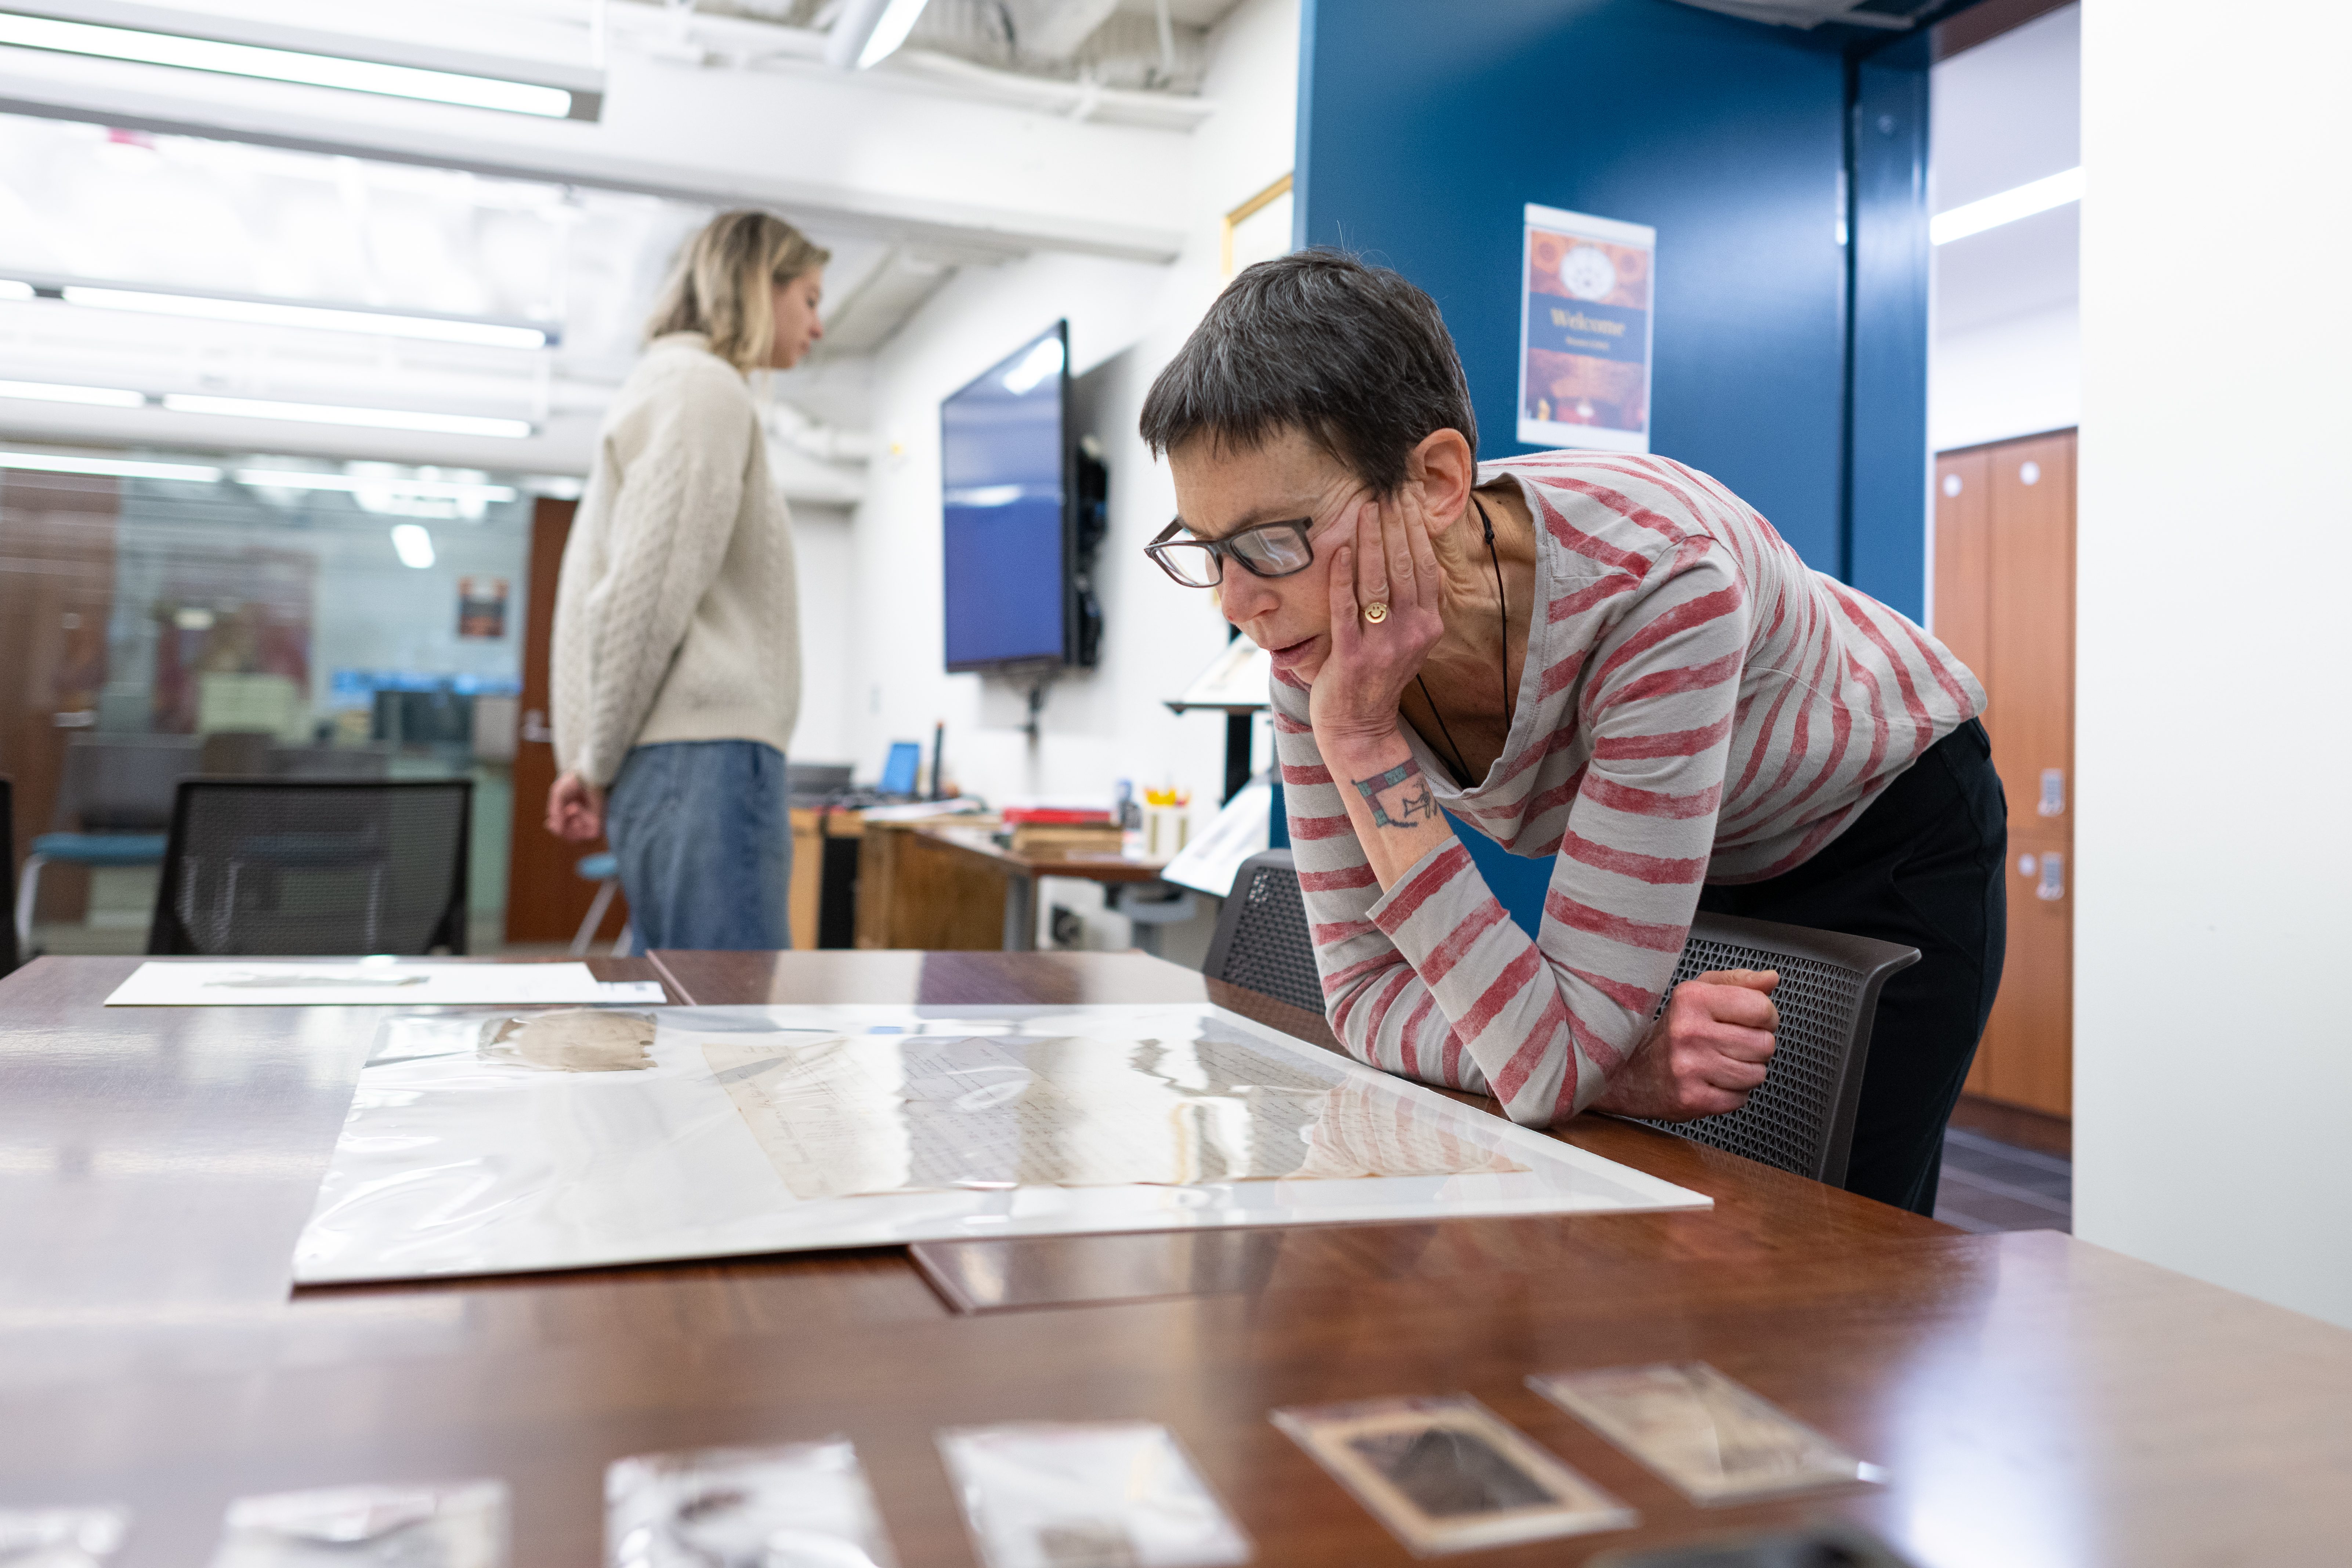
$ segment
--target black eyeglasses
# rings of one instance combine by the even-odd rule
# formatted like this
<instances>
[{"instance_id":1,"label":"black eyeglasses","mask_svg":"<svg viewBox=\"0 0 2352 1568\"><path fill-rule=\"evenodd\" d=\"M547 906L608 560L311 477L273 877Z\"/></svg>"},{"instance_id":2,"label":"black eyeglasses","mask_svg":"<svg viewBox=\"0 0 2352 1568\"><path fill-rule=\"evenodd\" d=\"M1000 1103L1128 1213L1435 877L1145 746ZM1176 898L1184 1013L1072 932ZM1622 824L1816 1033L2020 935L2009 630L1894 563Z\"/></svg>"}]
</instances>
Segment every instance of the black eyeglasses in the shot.
<instances>
[{"instance_id":1,"label":"black eyeglasses","mask_svg":"<svg viewBox=\"0 0 2352 1568\"><path fill-rule=\"evenodd\" d=\"M1146 548L1146 552L1173 579L1182 585L1203 588L1216 586L1222 580L1224 559L1230 557L1249 573L1263 579L1284 577L1305 570L1314 560L1309 535L1311 518L1254 524L1221 540L1176 540L1173 536L1185 528L1181 519L1171 523Z\"/></svg>"}]
</instances>

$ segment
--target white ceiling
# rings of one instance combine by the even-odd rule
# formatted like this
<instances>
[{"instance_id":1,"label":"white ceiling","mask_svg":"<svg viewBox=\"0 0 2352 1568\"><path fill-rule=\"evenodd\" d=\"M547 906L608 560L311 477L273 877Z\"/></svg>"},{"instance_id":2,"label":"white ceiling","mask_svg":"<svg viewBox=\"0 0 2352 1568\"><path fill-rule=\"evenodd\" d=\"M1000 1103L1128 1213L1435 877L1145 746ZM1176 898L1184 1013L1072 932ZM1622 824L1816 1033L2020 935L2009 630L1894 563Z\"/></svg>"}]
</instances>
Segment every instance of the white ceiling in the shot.
<instances>
[{"instance_id":1,"label":"white ceiling","mask_svg":"<svg viewBox=\"0 0 2352 1568\"><path fill-rule=\"evenodd\" d=\"M1935 208L1942 212L2080 164L2080 6L2068 5L1934 67L1930 151ZM2075 301L2079 294L2079 204L2069 205L1935 248L1937 335L1948 336Z\"/></svg>"}]
</instances>

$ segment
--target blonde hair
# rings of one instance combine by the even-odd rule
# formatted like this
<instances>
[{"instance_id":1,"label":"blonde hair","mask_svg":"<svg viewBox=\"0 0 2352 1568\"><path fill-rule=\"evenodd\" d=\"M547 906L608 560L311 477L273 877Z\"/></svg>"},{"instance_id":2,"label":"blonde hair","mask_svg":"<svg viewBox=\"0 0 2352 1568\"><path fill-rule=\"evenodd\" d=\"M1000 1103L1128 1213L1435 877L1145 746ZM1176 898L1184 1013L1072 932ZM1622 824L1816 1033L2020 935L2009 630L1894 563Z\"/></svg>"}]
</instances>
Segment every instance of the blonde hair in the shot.
<instances>
[{"instance_id":1,"label":"blonde hair","mask_svg":"<svg viewBox=\"0 0 2352 1568\"><path fill-rule=\"evenodd\" d=\"M758 210L738 210L717 216L683 248L666 282L646 329L648 339L684 331L706 334L710 351L745 374L763 365L771 351L774 331L772 289L828 263L831 255L782 218Z\"/></svg>"}]
</instances>

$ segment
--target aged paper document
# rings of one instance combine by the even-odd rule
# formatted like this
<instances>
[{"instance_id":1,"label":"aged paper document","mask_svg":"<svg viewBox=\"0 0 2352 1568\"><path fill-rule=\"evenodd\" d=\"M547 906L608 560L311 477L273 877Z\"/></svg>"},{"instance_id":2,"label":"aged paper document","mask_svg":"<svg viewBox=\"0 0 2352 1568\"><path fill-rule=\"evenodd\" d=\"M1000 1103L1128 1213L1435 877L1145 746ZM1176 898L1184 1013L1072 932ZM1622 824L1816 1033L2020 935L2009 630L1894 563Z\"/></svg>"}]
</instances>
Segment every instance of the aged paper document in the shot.
<instances>
[{"instance_id":1,"label":"aged paper document","mask_svg":"<svg viewBox=\"0 0 2352 1568\"><path fill-rule=\"evenodd\" d=\"M1412 1101L1235 1041L863 1034L800 1040L789 1037L705 1042L702 1053L790 1191L802 1199L936 1189L1202 1184L1282 1178L1328 1179L1515 1173L1528 1168L1507 1155L1465 1142Z\"/></svg>"}]
</instances>

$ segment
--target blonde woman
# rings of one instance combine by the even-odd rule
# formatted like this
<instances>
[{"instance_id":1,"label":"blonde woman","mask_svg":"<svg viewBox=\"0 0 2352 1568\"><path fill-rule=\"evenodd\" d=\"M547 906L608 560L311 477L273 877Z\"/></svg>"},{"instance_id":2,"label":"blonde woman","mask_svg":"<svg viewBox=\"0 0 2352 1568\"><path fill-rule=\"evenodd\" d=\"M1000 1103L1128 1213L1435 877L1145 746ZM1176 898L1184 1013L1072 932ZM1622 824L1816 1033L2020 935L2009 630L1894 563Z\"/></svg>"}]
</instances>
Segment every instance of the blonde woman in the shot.
<instances>
[{"instance_id":1,"label":"blonde woman","mask_svg":"<svg viewBox=\"0 0 2352 1568\"><path fill-rule=\"evenodd\" d=\"M822 334L818 310L827 252L772 214L741 210L715 217L684 250L648 325L648 345L607 412L592 477L562 559L553 626L552 705L558 776L547 800L548 830L575 843L609 836L640 948L768 950L786 948L791 846L784 756L797 716L800 678L794 561L789 515L770 478L749 372L796 365Z\"/></svg>"}]
</instances>

